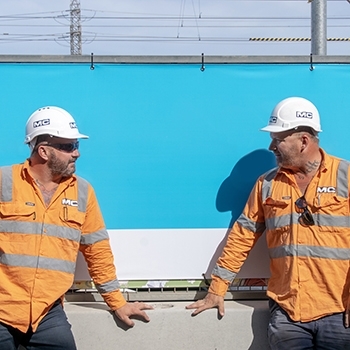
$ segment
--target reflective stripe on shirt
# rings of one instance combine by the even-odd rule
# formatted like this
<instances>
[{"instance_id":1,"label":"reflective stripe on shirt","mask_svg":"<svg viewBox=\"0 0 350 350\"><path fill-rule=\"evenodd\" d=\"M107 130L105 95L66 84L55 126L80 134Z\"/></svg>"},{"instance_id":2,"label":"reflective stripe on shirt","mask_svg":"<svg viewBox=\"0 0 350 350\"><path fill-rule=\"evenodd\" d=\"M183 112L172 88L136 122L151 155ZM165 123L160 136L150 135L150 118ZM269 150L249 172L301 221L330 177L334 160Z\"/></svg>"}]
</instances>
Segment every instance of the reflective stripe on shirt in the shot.
<instances>
[{"instance_id":1,"label":"reflective stripe on shirt","mask_svg":"<svg viewBox=\"0 0 350 350\"><path fill-rule=\"evenodd\" d=\"M96 287L99 293L105 293L112 292L120 288L120 284L118 280L116 279L114 280L106 283L100 284L95 284Z\"/></svg>"},{"instance_id":2,"label":"reflective stripe on shirt","mask_svg":"<svg viewBox=\"0 0 350 350\"><path fill-rule=\"evenodd\" d=\"M81 238L80 243L86 245L90 245L98 242L109 238L107 231L104 229L102 230L88 234L85 234L81 236Z\"/></svg>"},{"instance_id":3,"label":"reflective stripe on shirt","mask_svg":"<svg viewBox=\"0 0 350 350\"><path fill-rule=\"evenodd\" d=\"M259 223L249 219L243 214L241 214L237 220L238 223L243 227L253 232L258 234L262 234L265 230L265 224L263 223Z\"/></svg>"},{"instance_id":4,"label":"reflective stripe on shirt","mask_svg":"<svg viewBox=\"0 0 350 350\"><path fill-rule=\"evenodd\" d=\"M217 276L225 280L232 282L236 276L237 274L225 268L224 268L217 265L213 268L212 274Z\"/></svg>"},{"instance_id":5,"label":"reflective stripe on shirt","mask_svg":"<svg viewBox=\"0 0 350 350\"><path fill-rule=\"evenodd\" d=\"M87 202L88 190L88 182L84 179L78 176L77 175L78 187L78 210L85 213L86 211Z\"/></svg>"},{"instance_id":6,"label":"reflective stripe on shirt","mask_svg":"<svg viewBox=\"0 0 350 350\"><path fill-rule=\"evenodd\" d=\"M8 202L12 201L12 190L13 186L12 171L12 167L10 166L3 166L5 167L1 167L2 176L1 191L1 201L4 202Z\"/></svg>"},{"instance_id":7,"label":"reflective stripe on shirt","mask_svg":"<svg viewBox=\"0 0 350 350\"><path fill-rule=\"evenodd\" d=\"M269 248L270 257L274 259L288 256L293 257L308 257L325 259L344 260L348 260L350 255L350 249L346 248L334 248L318 246L300 245L285 245L276 247L272 248Z\"/></svg>"},{"instance_id":8,"label":"reflective stripe on shirt","mask_svg":"<svg viewBox=\"0 0 350 350\"><path fill-rule=\"evenodd\" d=\"M262 198L263 202L270 196L271 188L272 181L277 173L278 169L277 167L272 169L265 174L263 182L261 192L262 190Z\"/></svg>"},{"instance_id":9,"label":"reflective stripe on shirt","mask_svg":"<svg viewBox=\"0 0 350 350\"><path fill-rule=\"evenodd\" d=\"M4 265L15 267L25 267L39 269L53 270L71 274L74 274L75 270L75 262L76 261L72 262L65 260L43 257L14 254L8 254L0 253L0 263Z\"/></svg>"},{"instance_id":10,"label":"reflective stripe on shirt","mask_svg":"<svg viewBox=\"0 0 350 350\"><path fill-rule=\"evenodd\" d=\"M51 224L45 224L34 222L35 223L7 220L0 220L0 232L10 233L15 234L43 234L45 231L45 235L60 238L62 238L78 242L80 241L80 231L69 227L59 226Z\"/></svg>"},{"instance_id":11,"label":"reflective stripe on shirt","mask_svg":"<svg viewBox=\"0 0 350 350\"><path fill-rule=\"evenodd\" d=\"M312 213L313 216L317 225L320 226L343 227L342 228L350 227L350 216L343 216L329 215L318 213ZM289 214L267 218L265 219L266 229L269 230L274 230L274 229L292 225L293 224L298 224L298 220L300 216L298 212Z\"/></svg>"},{"instance_id":12,"label":"reflective stripe on shirt","mask_svg":"<svg viewBox=\"0 0 350 350\"><path fill-rule=\"evenodd\" d=\"M337 192L339 196L346 198L348 197L349 190L348 187L348 173L349 165L350 163L344 160L341 160L338 167L337 182Z\"/></svg>"}]
</instances>

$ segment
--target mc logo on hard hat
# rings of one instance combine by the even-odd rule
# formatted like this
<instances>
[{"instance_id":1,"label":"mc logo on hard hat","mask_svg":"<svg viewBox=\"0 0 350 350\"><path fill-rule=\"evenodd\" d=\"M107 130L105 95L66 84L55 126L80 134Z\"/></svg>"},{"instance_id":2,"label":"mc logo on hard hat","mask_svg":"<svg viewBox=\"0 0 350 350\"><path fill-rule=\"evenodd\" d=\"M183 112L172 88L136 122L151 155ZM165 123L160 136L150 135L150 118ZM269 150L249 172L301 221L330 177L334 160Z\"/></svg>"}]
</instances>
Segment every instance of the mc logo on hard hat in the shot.
<instances>
[{"instance_id":1,"label":"mc logo on hard hat","mask_svg":"<svg viewBox=\"0 0 350 350\"><path fill-rule=\"evenodd\" d=\"M38 120L33 122L33 128L37 128L37 127L50 125L50 119L41 119L43 120Z\"/></svg>"},{"instance_id":2,"label":"mc logo on hard hat","mask_svg":"<svg viewBox=\"0 0 350 350\"><path fill-rule=\"evenodd\" d=\"M313 118L313 114L312 112L308 112L304 111L303 112L299 111L296 111L296 117L299 118L306 118L311 119Z\"/></svg>"},{"instance_id":3,"label":"mc logo on hard hat","mask_svg":"<svg viewBox=\"0 0 350 350\"><path fill-rule=\"evenodd\" d=\"M273 124L277 123L277 117L275 116L271 116L269 120L269 124Z\"/></svg>"}]
</instances>

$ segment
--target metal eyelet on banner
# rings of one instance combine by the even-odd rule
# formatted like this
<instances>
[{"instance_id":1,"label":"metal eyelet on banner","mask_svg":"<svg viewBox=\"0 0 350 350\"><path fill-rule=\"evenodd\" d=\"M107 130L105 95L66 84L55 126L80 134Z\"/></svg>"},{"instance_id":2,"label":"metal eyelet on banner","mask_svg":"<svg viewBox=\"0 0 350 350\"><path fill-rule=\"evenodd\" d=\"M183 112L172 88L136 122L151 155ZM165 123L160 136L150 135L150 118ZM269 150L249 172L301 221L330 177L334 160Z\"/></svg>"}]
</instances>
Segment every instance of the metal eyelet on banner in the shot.
<instances>
[{"instance_id":1,"label":"metal eyelet on banner","mask_svg":"<svg viewBox=\"0 0 350 350\"><path fill-rule=\"evenodd\" d=\"M202 53L202 65L200 69L202 72L205 70L204 59L204 53Z\"/></svg>"}]
</instances>

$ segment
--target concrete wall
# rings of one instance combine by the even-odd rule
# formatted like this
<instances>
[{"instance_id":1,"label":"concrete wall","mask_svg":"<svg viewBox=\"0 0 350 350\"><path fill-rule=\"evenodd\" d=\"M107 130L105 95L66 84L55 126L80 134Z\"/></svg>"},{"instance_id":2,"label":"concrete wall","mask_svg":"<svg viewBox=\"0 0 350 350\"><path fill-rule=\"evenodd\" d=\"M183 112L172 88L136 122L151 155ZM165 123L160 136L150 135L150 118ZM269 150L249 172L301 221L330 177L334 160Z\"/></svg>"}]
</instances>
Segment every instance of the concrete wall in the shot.
<instances>
[{"instance_id":1,"label":"concrete wall","mask_svg":"<svg viewBox=\"0 0 350 350\"><path fill-rule=\"evenodd\" d=\"M66 302L65 307L77 344L78 350L98 350L115 349L132 350L136 349L149 350L194 350L198 349L205 350L226 350L230 349L245 350L262 350L269 349L267 342L266 333L269 315L267 300L245 301L225 301L225 316L219 320L217 314L217 310L209 310L191 318L191 311L184 308L191 302L162 302L150 303L155 309L148 312L151 320L148 324L136 319L134 328L126 329L120 321L115 319L103 302Z\"/></svg>"}]
</instances>

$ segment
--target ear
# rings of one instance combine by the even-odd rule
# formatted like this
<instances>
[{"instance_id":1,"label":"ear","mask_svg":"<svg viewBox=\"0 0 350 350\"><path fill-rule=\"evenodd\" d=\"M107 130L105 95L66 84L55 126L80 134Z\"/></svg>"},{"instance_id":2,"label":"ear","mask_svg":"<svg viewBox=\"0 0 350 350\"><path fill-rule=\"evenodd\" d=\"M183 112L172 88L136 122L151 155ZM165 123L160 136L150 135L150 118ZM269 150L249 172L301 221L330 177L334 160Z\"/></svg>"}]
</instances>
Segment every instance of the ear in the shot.
<instances>
[{"instance_id":1,"label":"ear","mask_svg":"<svg viewBox=\"0 0 350 350\"><path fill-rule=\"evenodd\" d=\"M38 155L44 160L48 160L49 156L49 152L47 148L43 145L39 145L41 146L38 146L37 151Z\"/></svg>"},{"instance_id":2,"label":"ear","mask_svg":"<svg viewBox=\"0 0 350 350\"><path fill-rule=\"evenodd\" d=\"M307 134L303 134L301 137L301 150L304 151L308 145L310 141L308 136Z\"/></svg>"}]
</instances>

